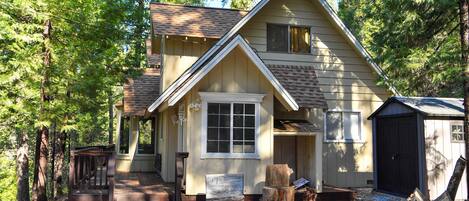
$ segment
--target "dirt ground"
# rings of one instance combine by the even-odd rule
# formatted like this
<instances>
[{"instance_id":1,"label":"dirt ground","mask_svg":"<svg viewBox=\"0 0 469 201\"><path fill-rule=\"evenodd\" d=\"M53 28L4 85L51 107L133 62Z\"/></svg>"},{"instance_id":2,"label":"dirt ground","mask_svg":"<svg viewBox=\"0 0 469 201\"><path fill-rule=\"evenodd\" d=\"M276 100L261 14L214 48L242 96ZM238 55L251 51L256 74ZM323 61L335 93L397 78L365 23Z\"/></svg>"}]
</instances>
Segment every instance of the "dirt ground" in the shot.
<instances>
[{"instance_id":1,"label":"dirt ground","mask_svg":"<svg viewBox=\"0 0 469 201\"><path fill-rule=\"evenodd\" d=\"M357 191L356 192L356 200L359 201L404 201L407 199L402 198L387 194L376 192L371 189L373 188L355 188L351 190Z\"/></svg>"}]
</instances>

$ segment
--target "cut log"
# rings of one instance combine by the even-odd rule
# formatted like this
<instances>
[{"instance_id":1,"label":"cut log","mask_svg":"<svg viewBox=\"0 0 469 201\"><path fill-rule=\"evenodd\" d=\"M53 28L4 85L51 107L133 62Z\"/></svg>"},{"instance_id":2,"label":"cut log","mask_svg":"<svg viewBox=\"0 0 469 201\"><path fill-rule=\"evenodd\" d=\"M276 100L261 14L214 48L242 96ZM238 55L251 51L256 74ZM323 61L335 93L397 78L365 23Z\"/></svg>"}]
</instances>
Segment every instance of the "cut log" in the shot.
<instances>
[{"instance_id":1,"label":"cut log","mask_svg":"<svg viewBox=\"0 0 469 201\"><path fill-rule=\"evenodd\" d=\"M294 201L295 197L295 191L294 187L279 187L278 189L279 201Z\"/></svg>"},{"instance_id":2,"label":"cut log","mask_svg":"<svg viewBox=\"0 0 469 201\"><path fill-rule=\"evenodd\" d=\"M454 171L449 181L446 192L448 192L449 197L453 200L454 200L458 189L459 184L463 175L466 165L467 162L466 159L461 156L460 157L458 160L454 169Z\"/></svg>"},{"instance_id":3,"label":"cut log","mask_svg":"<svg viewBox=\"0 0 469 201\"><path fill-rule=\"evenodd\" d=\"M290 182L290 176L292 172L290 168L289 168L287 164L275 164L273 165L268 165L266 171L266 182L265 186L274 187L288 187Z\"/></svg>"},{"instance_id":4,"label":"cut log","mask_svg":"<svg viewBox=\"0 0 469 201\"><path fill-rule=\"evenodd\" d=\"M407 201L427 201L430 199L426 198L426 197L417 187L412 194L408 197Z\"/></svg>"},{"instance_id":5,"label":"cut log","mask_svg":"<svg viewBox=\"0 0 469 201\"><path fill-rule=\"evenodd\" d=\"M278 192L276 188L268 187L263 187L262 193L262 201L278 201Z\"/></svg>"},{"instance_id":6,"label":"cut log","mask_svg":"<svg viewBox=\"0 0 469 201\"><path fill-rule=\"evenodd\" d=\"M453 198L452 200L448 192L446 190L445 192L435 199L434 201L453 201Z\"/></svg>"}]
</instances>

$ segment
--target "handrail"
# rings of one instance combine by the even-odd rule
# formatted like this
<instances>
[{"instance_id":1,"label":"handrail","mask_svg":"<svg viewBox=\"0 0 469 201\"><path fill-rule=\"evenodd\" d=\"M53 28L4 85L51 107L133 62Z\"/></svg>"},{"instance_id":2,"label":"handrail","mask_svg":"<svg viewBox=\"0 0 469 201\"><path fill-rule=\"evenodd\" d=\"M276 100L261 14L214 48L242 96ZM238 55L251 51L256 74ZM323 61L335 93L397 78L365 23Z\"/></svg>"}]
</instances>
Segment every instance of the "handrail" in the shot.
<instances>
[{"instance_id":1,"label":"handrail","mask_svg":"<svg viewBox=\"0 0 469 201\"><path fill-rule=\"evenodd\" d=\"M70 161L69 184L69 200L74 200L73 198L89 192L101 192L101 196L107 196L111 201L113 200L115 165L116 154L114 150L114 145L109 145L107 146L95 146L79 147L70 151Z\"/></svg>"}]
</instances>

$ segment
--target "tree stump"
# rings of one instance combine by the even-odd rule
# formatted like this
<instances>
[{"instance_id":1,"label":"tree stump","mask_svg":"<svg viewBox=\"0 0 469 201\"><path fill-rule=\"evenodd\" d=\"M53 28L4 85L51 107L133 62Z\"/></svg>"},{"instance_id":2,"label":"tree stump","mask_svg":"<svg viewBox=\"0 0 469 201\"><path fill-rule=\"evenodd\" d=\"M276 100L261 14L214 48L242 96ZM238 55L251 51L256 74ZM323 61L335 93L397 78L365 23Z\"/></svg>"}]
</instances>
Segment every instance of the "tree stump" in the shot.
<instances>
[{"instance_id":1,"label":"tree stump","mask_svg":"<svg viewBox=\"0 0 469 201\"><path fill-rule=\"evenodd\" d=\"M288 187L290 182L290 178L291 170L288 166L287 164L276 164L272 165L268 165L266 171L266 181L265 186L274 187Z\"/></svg>"},{"instance_id":2,"label":"tree stump","mask_svg":"<svg viewBox=\"0 0 469 201\"><path fill-rule=\"evenodd\" d=\"M263 192L262 199L260 200L265 201L278 201L278 192L276 188L268 187L263 187L262 194Z\"/></svg>"},{"instance_id":3,"label":"tree stump","mask_svg":"<svg viewBox=\"0 0 469 201\"><path fill-rule=\"evenodd\" d=\"M294 201L295 197L295 191L294 187L279 187L278 190L279 201Z\"/></svg>"}]
</instances>

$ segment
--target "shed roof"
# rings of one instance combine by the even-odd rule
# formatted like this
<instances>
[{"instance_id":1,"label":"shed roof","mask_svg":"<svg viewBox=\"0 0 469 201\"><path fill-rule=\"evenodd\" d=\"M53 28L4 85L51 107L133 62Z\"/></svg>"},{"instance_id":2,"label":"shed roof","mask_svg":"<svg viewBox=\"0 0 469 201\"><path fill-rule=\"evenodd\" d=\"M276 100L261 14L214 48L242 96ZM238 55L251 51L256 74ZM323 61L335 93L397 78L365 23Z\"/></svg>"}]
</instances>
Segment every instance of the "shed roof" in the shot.
<instances>
[{"instance_id":1,"label":"shed roof","mask_svg":"<svg viewBox=\"0 0 469 201\"><path fill-rule=\"evenodd\" d=\"M200 7L174 4L158 3L151 3L150 8L154 34L196 37L215 38L220 38L234 26L239 21L248 13L246 11L231 9Z\"/></svg>"},{"instance_id":2,"label":"shed roof","mask_svg":"<svg viewBox=\"0 0 469 201\"><path fill-rule=\"evenodd\" d=\"M388 105L388 104L397 102L409 108L426 116L454 117L464 117L464 112L463 99L459 98L449 98L427 97L405 97L397 96L390 98L379 108L371 115L370 115L369 119L372 118Z\"/></svg>"},{"instance_id":3,"label":"shed roof","mask_svg":"<svg viewBox=\"0 0 469 201\"><path fill-rule=\"evenodd\" d=\"M124 85L124 115L129 116L144 116L147 108L159 95L160 75L160 68L146 68L141 76L128 80Z\"/></svg>"}]
</instances>

